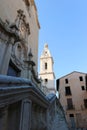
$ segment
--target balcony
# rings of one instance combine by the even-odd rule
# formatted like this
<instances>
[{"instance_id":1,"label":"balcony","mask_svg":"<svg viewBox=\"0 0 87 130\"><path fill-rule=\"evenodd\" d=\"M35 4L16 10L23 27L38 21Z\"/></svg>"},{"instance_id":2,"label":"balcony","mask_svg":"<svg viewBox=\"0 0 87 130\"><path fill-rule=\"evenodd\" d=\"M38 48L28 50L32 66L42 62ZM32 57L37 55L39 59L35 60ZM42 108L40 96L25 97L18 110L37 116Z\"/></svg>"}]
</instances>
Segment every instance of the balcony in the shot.
<instances>
[{"instance_id":1,"label":"balcony","mask_svg":"<svg viewBox=\"0 0 87 130\"><path fill-rule=\"evenodd\" d=\"M66 86L65 89L65 96L71 96L72 95L71 92L70 86Z\"/></svg>"}]
</instances>

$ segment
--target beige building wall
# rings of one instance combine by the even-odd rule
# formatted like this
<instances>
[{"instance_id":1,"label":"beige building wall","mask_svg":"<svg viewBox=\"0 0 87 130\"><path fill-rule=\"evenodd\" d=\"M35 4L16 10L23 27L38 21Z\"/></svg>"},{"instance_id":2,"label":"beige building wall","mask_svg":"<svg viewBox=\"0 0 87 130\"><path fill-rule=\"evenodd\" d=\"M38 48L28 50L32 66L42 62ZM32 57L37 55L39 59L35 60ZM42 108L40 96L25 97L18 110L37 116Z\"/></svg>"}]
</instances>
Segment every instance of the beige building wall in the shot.
<instances>
[{"instance_id":1,"label":"beige building wall","mask_svg":"<svg viewBox=\"0 0 87 130\"><path fill-rule=\"evenodd\" d=\"M62 105L65 112L65 114L69 127L85 128L87 128L87 99L86 84L86 74L84 73L77 72L73 72L59 79L59 95L60 99L59 99ZM71 102L69 105L67 102L68 99L72 99L72 106L71 104L70 106ZM64 88L69 87L70 87L70 92L69 91L68 89L68 93L66 93L66 89ZM86 103L84 106L84 99L86 99ZM66 80L68 80L68 83L66 83ZM83 77L82 78L82 79L79 78ZM81 80L83 81L80 81ZM70 93L71 92L71 95Z\"/></svg>"},{"instance_id":2,"label":"beige building wall","mask_svg":"<svg viewBox=\"0 0 87 130\"><path fill-rule=\"evenodd\" d=\"M25 43L24 44L26 45L21 44L21 46L27 46L25 47L24 47L26 55L28 55L28 54L30 50L30 48L31 48L33 56L33 60L35 63L36 64L35 69L35 70L37 74L38 58L38 37L40 26L38 20L38 18L36 6L34 0L8 0L9 1L4 0L0 0L0 19L4 22L2 23L8 24L8 27L13 24L14 24L17 17L17 12L19 9L23 10L23 13L26 17L26 22L29 23L30 33L25 39ZM3 55L0 57L4 60L6 59L3 59L3 56L5 45L1 43L4 41L1 41L0 46L0 48L3 48L2 53L1 51L0 55ZM26 74L23 74L26 73L24 70L22 71L23 73L21 73L23 77L26 77ZM4 71L0 73L5 74L6 74L6 71ZM11 53L10 51L12 51L12 48L11 48L9 52ZM9 56L10 58L10 53L8 56L8 57L10 60ZM22 62L24 60L26 60L22 58ZM15 52L16 54L16 49ZM0 60L1 62L1 58ZM2 62L1 63L2 65Z\"/></svg>"}]
</instances>

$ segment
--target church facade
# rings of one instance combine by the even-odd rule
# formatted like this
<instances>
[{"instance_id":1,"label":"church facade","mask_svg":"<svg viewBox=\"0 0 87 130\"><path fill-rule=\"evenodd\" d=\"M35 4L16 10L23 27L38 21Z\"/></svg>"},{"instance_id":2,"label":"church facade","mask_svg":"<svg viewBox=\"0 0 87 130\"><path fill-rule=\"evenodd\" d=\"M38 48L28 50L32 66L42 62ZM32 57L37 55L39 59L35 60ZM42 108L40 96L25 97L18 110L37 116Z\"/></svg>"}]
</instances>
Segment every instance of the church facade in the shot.
<instances>
[{"instance_id":1,"label":"church facade","mask_svg":"<svg viewBox=\"0 0 87 130\"><path fill-rule=\"evenodd\" d=\"M37 14L37 9L34 0L14 0L16 1L11 0L7 1L3 0L0 0L0 39L0 74L14 76L18 77L22 77L29 78L28 75L27 70L28 72L28 65L26 61L28 58L29 60L29 53L31 49L33 56L33 61L34 61L36 66L34 67L35 71L35 73L37 73L38 59L38 35L40 27Z\"/></svg>"},{"instance_id":2,"label":"church facade","mask_svg":"<svg viewBox=\"0 0 87 130\"><path fill-rule=\"evenodd\" d=\"M62 128L61 121L62 120L63 120L62 124L64 124L63 126L68 130L67 127L65 120L63 111L59 102L57 99L55 94L52 94L46 95L41 91L42 89L41 79L39 79L37 74L38 60L38 36L40 27L37 14L37 9L34 0L7 0L9 1L4 0L0 0L0 130L54 130L54 122L56 123L55 128L55 130L61 126ZM50 78L51 82L50 85L53 92L53 90L54 82L52 81L54 78L54 74L52 68L52 64L51 67ZM53 61L50 54L49 60L50 61L48 62L53 64ZM56 114L59 118L55 121L55 116ZM59 126L57 122L57 121L59 121ZM52 82L52 87L51 85Z\"/></svg>"}]
</instances>

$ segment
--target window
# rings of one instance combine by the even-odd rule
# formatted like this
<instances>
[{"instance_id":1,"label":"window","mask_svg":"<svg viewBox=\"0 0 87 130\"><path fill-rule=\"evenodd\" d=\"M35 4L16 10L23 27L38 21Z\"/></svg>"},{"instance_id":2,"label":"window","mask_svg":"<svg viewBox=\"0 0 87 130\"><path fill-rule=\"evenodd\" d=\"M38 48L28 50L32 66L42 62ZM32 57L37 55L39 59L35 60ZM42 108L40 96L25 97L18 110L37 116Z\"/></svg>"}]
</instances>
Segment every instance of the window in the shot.
<instances>
[{"instance_id":1,"label":"window","mask_svg":"<svg viewBox=\"0 0 87 130\"><path fill-rule=\"evenodd\" d=\"M68 79L65 79L65 83L68 84Z\"/></svg>"},{"instance_id":2,"label":"window","mask_svg":"<svg viewBox=\"0 0 87 130\"><path fill-rule=\"evenodd\" d=\"M74 117L74 114L69 114L69 117Z\"/></svg>"},{"instance_id":3,"label":"window","mask_svg":"<svg viewBox=\"0 0 87 130\"><path fill-rule=\"evenodd\" d=\"M20 72L21 72L17 66L10 60L10 61L7 73L8 76L12 76L19 77L20 76Z\"/></svg>"},{"instance_id":4,"label":"window","mask_svg":"<svg viewBox=\"0 0 87 130\"><path fill-rule=\"evenodd\" d=\"M65 87L65 95L68 96L66 95L71 95L71 91L69 86L67 87Z\"/></svg>"},{"instance_id":5,"label":"window","mask_svg":"<svg viewBox=\"0 0 87 130\"><path fill-rule=\"evenodd\" d=\"M45 51L45 55L47 55L47 51Z\"/></svg>"},{"instance_id":6,"label":"window","mask_svg":"<svg viewBox=\"0 0 87 130\"><path fill-rule=\"evenodd\" d=\"M60 80L58 78L56 81L56 88L58 92L59 90Z\"/></svg>"},{"instance_id":7,"label":"window","mask_svg":"<svg viewBox=\"0 0 87 130\"><path fill-rule=\"evenodd\" d=\"M80 81L83 81L83 77L81 76L79 77Z\"/></svg>"},{"instance_id":8,"label":"window","mask_svg":"<svg viewBox=\"0 0 87 130\"><path fill-rule=\"evenodd\" d=\"M47 71L47 63L45 63L45 68Z\"/></svg>"},{"instance_id":9,"label":"window","mask_svg":"<svg viewBox=\"0 0 87 130\"><path fill-rule=\"evenodd\" d=\"M73 105L72 98L68 98L70 99L67 99L67 109L74 109Z\"/></svg>"},{"instance_id":10,"label":"window","mask_svg":"<svg viewBox=\"0 0 87 130\"><path fill-rule=\"evenodd\" d=\"M49 82L48 81L48 79L45 79L45 83Z\"/></svg>"},{"instance_id":11,"label":"window","mask_svg":"<svg viewBox=\"0 0 87 130\"><path fill-rule=\"evenodd\" d=\"M82 90L85 90L85 87L83 86L81 86Z\"/></svg>"},{"instance_id":12,"label":"window","mask_svg":"<svg viewBox=\"0 0 87 130\"><path fill-rule=\"evenodd\" d=\"M87 107L87 99L84 99L84 105L86 109Z\"/></svg>"}]
</instances>

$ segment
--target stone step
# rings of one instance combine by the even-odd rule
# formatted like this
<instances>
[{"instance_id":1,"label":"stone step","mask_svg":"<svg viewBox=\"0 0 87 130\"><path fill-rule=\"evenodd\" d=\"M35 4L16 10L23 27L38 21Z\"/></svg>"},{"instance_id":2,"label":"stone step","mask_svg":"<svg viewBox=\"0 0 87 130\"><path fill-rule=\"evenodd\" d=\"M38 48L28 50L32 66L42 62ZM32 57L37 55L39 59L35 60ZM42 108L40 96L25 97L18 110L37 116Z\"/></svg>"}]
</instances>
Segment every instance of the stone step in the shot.
<instances>
[{"instance_id":1,"label":"stone step","mask_svg":"<svg viewBox=\"0 0 87 130\"><path fill-rule=\"evenodd\" d=\"M52 129L50 130L68 130L67 123L66 125L65 119L61 114L57 113L56 114L52 125Z\"/></svg>"}]
</instances>

